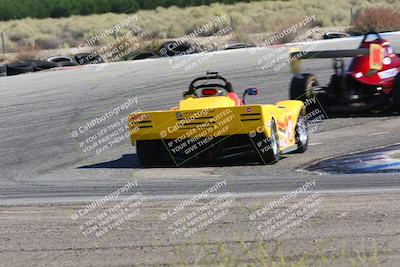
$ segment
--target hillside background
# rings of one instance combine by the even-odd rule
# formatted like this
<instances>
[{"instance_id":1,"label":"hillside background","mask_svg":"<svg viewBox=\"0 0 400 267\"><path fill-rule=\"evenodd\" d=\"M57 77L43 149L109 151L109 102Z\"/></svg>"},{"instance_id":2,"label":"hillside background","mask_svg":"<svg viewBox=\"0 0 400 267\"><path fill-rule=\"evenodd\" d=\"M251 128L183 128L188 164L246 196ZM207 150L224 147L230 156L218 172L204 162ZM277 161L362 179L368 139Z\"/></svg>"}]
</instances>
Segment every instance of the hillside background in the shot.
<instances>
[{"instance_id":1,"label":"hillside background","mask_svg":"<svg viewBox=\"0 0 400 267\"><path fill-rule=\"evenodd\" d=\"M369 8L382 7L386 13L378 10L374 16L384 22L391 22L397 29L400 25L395 18L400 18L400 14L387 12L391 10L400 10L400 0L338 0L334 1L322 0L257 1L243 1L227 0L223 1L205 0L0 0L0 18L5 19L12 17L30 17L14 20L0 21L0 32L3 32L5 46L8 53L37 49L51 49L76 47L90 38L125 20L129 14L135 13L138 17L138 21L120 30L118 36L126 33L139 25L147 34L147 40L161 40L179 37L192 32L196 28L208 23L216 16L225 15L230 19L225 24L233 24L242 42L249 34L259 34L263 39L267 34L281 30L294 24L310 15L315 15L317 19L316 23L319 27L344 29L351 24L351 9L356 13ZM206 34L211 34L226 26L222 24ZM113 35L100 41L106 43L113 40ZM56 15L68 17L56 18L43 18ZM386 27L382 29L397 30L394 26ZM367 15L364 20L371 21L371 16ZM379 20L374 24L383 24ZM186 6L208 4L201 6ZM103 14L92 14L107 12Z\"/></svg>"},{"instance_id":2,"label":"hillside background","mask_svg":"<svg viewBox=\"0 0 400 267\"><path fill-rule=\"evenodd\" d=\"M85 15L109 13L119 13L132 12L136 10L148 10L155 9L158 7L168 7L172 6L183 7L205 5L209 5L213 3L220 3L233 4L239 2L261 1L259 0L0 0L0 20L6 20L26 18L28 17L35 18L53 18L68 17L72 15Z\"/></svg>"}]
</instances>

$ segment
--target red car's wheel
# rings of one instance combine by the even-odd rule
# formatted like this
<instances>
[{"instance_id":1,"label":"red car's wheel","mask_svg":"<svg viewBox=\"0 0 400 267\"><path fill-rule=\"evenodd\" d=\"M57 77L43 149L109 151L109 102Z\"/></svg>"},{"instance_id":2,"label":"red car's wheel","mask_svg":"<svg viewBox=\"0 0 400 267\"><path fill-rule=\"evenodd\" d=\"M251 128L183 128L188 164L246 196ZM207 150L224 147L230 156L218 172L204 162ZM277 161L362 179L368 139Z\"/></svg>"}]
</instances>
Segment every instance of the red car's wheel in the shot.
<instances>
[{"instance_id":1,"label":"red car's wheel","mask_svg":"<svg viewBox=\"0 0 400 267\"><path fill-rule=\"evenodd\" d=\"M314 98L316 98L315 93L315 89L320 85L315 75L310 74L300 74L293 77L290 87L290 100L299 100L307 103ZM306 108L307 114L318 108L315 104L310 104L306 104ZM314 101L309 102L314 103Z\"/></svg>"},{"instance_id":2,"label":"red car's wheel","mask_svg":"<svg viewBox=\"0 0 400 267\"><path fill-rule=\"evenodd\" d=\"M393 94L392 92L394 102L393 103L393 107L394 111L399 112L400 112L400 73L396 76L393 88Z\"/></svg>"},{"instance_id":3,"label":"red car's wheel","mask_svg":"<svg viewBox=\"0 0 400 267\"><path fill-rule=\"evenodd\" d=\"M308 98L312 98L314 95L313 89L318 86L318 82L316 77L314 75L310 74L300 74L293 77L290 88L290 99L295 100L299 100L304 101Z\"/></svg>"}]
</instances>

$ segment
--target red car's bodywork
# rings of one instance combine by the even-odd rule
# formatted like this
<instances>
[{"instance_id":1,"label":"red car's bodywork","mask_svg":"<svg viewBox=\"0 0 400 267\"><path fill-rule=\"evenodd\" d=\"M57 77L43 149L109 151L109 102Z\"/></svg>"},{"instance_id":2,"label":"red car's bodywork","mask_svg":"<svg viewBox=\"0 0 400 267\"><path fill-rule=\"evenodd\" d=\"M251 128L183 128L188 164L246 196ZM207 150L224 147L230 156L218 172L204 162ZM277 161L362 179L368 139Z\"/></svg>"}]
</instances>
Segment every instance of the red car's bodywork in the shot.
<instances>
[{"instance_id":1,"label":"red car's bodywork","mask_svg":"<svg viewBox=\"0 0 400 267\"><path fill-rule=\"evenodd\" d=\"M355 57L348 71L354 78L363 83L370 85L382 86L385 89L390 89L383 92L389 92L393 88L394 78L400 70L400 59L398 55L394 53L394 49L393 49L388 41L383 39L377 39L369 43L365 41L360 45L360 48L370 48L371 44L375 44L381 47L383 55L382 62L382 68L377 72L370 75L367 75L370 70L371 61L375 61L380 60L378 52L374 55ZM360 78L356 77L358 73L362 73L364 75ZM372 57L376 58L371 60L371 56ZM383 75L382 73L387 73Z\"/></svg>"},{"instance_id":2,"label":"red car's bodywork","mask_svg":"<svg viewBox=\"0 0 400 267\"><path fill-rule=\"evenodd\" d=\"M386 107L398 104L400 93L398 93L400 86L400 57L396 54L388 41L384 39L377 33L370 33L365 35L358 49L347 50L321 51L305 52L297 51L292 53L291 57L293 61L292 68L295 73L290 90L291 99L302 99L308 97L312 94L317 96L321 103L326 105L327 110L339 111L369 111L378 107ZM302 74L298 73L299 67L298 65L301 59L312 59L314 58L333 58L334 62L334 73L331 77L331 81L328 86L320 86L314 75L310 74ZM349 68L345 71L343 58L352 57Z\"/></svg>"}]
</instances>

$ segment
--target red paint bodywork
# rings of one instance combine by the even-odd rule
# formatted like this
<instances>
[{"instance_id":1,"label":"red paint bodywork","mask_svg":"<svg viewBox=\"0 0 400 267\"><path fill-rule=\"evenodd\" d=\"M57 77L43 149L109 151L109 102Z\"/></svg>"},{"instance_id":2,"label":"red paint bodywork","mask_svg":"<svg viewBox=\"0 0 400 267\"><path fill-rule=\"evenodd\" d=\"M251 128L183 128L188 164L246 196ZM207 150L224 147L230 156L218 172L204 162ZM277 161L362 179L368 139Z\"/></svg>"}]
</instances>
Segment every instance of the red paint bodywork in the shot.
<instances>
[{"instance_id":1,"label":"red paint bodywork","mask_svg":"<svg viewBox=\"0 0 400 267\"><path fill-rule=\"evenodd\" d=\"M237 106L241 106L244 105L243 100L239 98L237 94L232 92L229 92L228 95L231 99L235 101L235 105Z\"/></svg>"},{"instance_id":2,"label":"red paint bodywork","mask_svg":"<svg viewBox=\"0 0 400 267\"><path fill-rule=\"evenodd\" d=\"M361 43L360 48L370 48L370 44L377 44L382 47L384 55L384 61L383 68L379 71L373 74L368 76L367 74L370 69L370 56L361 56L353 58L352 62L347 72L347 74L351 75L354 79L364 84L374 86L378 86L382 87L382 92L389 94L394 85L394 80L396 75L392 75L395 73L397 74L400 70L400 57L394 53L394 49L390 45L389 41L382 39L377 39L373 41L365 41ZM385 71L388 71L392 73L387 77L381 78L378 74ZM362 73L362 77L357 78L357 74L360 75L359 73Z\"/></svg>"}]
</instances>

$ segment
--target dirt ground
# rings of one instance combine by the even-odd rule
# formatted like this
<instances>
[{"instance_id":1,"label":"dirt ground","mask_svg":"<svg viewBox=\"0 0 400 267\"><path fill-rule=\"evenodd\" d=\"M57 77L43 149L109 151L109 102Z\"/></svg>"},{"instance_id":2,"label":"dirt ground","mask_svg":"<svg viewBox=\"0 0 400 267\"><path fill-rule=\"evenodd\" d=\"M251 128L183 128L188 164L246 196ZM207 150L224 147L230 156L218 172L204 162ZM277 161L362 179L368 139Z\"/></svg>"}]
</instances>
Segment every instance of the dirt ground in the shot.
<instances>
[{"instance_id":1,"label":"dirt ground","mask_svg":"<svg viewBox=\"0 0 400 267\"><path fill-rule=\"evenodd\" d=\"M233 266L397 266L400 259L400 193L393 193L377 194L341 194L307 193L285 201L282 196L272 196L249 199L227 195L205 201L199 200L183 207L185 200L153 200L138 196L118 202L99 204L89 212L87 205L12 206L0 208L0 266L151 266L188 265L207 266L212 265ZM269 231L274 224L286 231ZM179 232L182 227L177 227L180 218L180 224L189 226L186 230ZM126 214L111 218L111 213L116 214L126 210ZM267 210L271 203L278 203L273 209ZM90 227L97 224L98 228L91 233ZM207 223L204 214L213 219Z\"/></svg>"}]
</instances>

